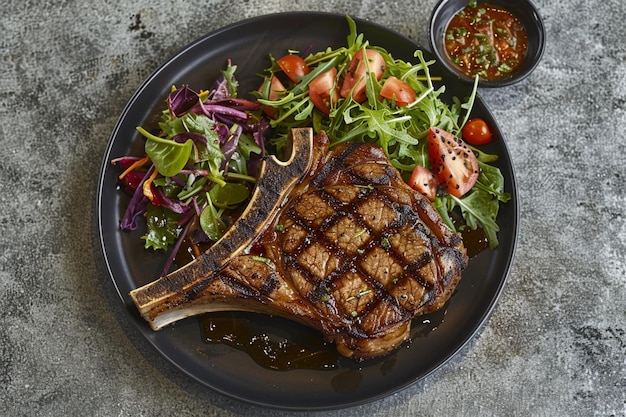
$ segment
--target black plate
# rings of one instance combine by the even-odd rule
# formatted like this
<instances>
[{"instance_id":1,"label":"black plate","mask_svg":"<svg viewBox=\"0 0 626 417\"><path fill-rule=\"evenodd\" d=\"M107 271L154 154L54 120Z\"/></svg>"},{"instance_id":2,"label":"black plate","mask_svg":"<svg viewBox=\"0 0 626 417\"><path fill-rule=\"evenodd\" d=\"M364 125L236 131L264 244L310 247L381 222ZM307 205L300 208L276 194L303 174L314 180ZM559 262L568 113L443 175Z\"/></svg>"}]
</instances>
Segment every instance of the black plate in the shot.
<instances>
[{"instance_id":1,"label":"black plate","mask_svg":"<svg viewBox=\"0 0 626 417\"><path fill-rule=\"evenodd\" d=\"M97 203L100 239L104 258L112 281L127 312L127 317L163 357L189 376L217 392L251 403L272 408L310 410L348 407L381 398L413 384L441 366L468 342L489 316L503 288L512 261L517 233L518 207L514 176L505 142L495 120L479 98L472 113L487 120L499 139L484 149L501 157L497 163L505 178L507 191L512 195L511 201L502 207L498 220L500 245L496 250L483 252L472 259L455 294L433 330L416 320L411 343L386 357L358 364L342 358L335 369L303 369L278 371L259 366L246 352L220 344L203 342L197 318L187 319L154 333L138 314L128 294L132 289L158 278L165 256L144 250L139 231L135 233L119 232L118 225L128 198L115 188L119 169L110 165L111 158L130 154L141 155L143 144L135 130L136 126L153 126L171 86L185 84L196 90L210 88L229 58L238 66L237 74L242 92L254 90L261 80L255 75L269 64L268 55L280 56L290 49L304 50L310 47L315 51L345 45L348 28L346 16L307 12L269 15L242 21L211 33L187 46L154 72L137 91L124 110L113 132L103 161ZM376 24L356 19L358 31L374 45L384 46L394 57L414 62L413 53L419 46L410 39ZM260 332L302 335L309 330L285 320L264 317L252 319ZM463 98L469 94L468 88L454 80L446 80L447 92ZM433 75L444 75L438 66L432 70Z\"/></svg>"}]
</instances>

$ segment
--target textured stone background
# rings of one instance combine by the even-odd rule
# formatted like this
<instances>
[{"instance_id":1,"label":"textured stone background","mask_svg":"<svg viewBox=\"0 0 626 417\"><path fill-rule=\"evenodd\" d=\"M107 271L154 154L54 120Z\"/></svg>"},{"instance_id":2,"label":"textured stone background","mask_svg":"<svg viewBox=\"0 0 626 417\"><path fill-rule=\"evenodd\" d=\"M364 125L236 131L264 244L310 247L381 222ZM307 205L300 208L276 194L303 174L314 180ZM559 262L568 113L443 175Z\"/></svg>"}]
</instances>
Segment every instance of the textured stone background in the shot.
<instances>
[{"instance_id":1,"label":"textured stone background","mask_svg":"<svg viewBox=\"0 0 626 417\"><path fill-rule=\"evenodd\" d=\"M0 333L0 415L181 416L266 416L278 414L225 399L184 378L150 350L141 352L128 336L106 297L107 289L93 234L95 188L102 155L118 115L139 84L170 55L206 32L248 17L279 11L331 10L377 21L426 45L428 15L436 1L399 1L343 0L324 3L293 0L45 1L4 0L0 8ZM509 282L490 321L474 341L436 373L402 392L366 406L335 412L336 416L485 416L626 416L626 137L626 2L619 0L536 0L547 29L548 45L542 62L529 79L508 89L480 91L506 134L517 176L521 209L520 238Z\"/></svg>"}]
</instances>

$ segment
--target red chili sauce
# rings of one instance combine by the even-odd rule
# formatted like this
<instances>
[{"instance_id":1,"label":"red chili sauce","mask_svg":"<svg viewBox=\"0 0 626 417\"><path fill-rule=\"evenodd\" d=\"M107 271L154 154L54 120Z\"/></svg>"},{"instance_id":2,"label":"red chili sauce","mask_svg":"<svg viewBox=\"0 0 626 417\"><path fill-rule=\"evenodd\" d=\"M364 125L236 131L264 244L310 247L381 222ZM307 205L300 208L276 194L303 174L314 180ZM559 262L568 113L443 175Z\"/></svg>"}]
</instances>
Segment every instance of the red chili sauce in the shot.
<instances>
[{"instance_id":1,"label":"red chili sauce","mask_svg":"<svg viewBox=\"0 0 626 417\"><path fill-rule=\"evenodd\" d=\"M472 77L478 74L481 79L490 80L506 78L520 66L526 54L528 43L527 35L524 27L518 19L510 12L498 6L487 3L477 5L475 1L470 1L468 5L454 16L449 23L444 36L446 50L452 62L466 75Z\"/></svg>"}]
</instances>

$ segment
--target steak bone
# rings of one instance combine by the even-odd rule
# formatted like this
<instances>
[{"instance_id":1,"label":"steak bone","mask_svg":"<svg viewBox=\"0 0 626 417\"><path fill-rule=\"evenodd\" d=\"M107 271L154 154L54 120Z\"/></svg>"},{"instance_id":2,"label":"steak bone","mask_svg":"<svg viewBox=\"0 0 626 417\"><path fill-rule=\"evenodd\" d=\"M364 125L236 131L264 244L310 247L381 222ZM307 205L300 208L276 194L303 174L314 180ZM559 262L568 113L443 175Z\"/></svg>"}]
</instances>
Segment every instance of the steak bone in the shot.
<instances>
[{"instance_id":1,"label":"steak bone","mask_svg":"<svg viewBox=\"0 0 626 417\"><path fill-rule=\"evenodd\" d=\"M199 257L181 268L152 282L130 292L130 296L141 314L149 323L153 330L157 330L173 322L188 316L199 314L197 308L179 308L215 279L215 272L220 270L227 262L243 252L279 211L280 206L284 203L284 198L311 168L314 158L313 132L311 128L300 128L291 130L289 137L291 142L291 155L287 161L280 161L274 156L269 156L262 161L259 172L259 178L247 208L225 234ZM233 305L221 306L217 302L214 306L201 305L202 312L225 310L233 310ZM240 308L245 311L251 308Z\"/></svg>"}]
</instances>

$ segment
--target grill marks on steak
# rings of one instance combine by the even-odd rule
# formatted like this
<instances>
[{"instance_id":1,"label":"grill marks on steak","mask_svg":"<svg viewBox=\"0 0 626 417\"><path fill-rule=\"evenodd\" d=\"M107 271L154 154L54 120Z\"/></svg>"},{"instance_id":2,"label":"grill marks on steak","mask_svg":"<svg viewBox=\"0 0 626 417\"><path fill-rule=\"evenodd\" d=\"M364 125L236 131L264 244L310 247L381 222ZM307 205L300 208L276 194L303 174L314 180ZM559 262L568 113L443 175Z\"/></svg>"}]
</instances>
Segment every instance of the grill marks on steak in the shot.
<instances>
[{"instance_id":1,"label":"grill marks on steak","mask_svg":"<svg viewBox=\"0 0 626 417\"><path fill-rule=\"evenodd\" d=\"M167 288L167 295L144 310L137 297L150 290L137 289L132 295L144 317L156 328L187 315L219 310L250 310L292 318L320 330L327 339L335 342L340 354L358 359L380 356L394 349L408 338L412 318L441 308L453 292L468 261L461 239L447 227L429 201L406 185L380 148L373 145L349 143L327 152L328 140L322 133L314 139L312 160L291 191L285 194L255 238L215 268L191 268L193 277L187 276L185 285L170 279L160 288Z\"/></svg>"},{"instance_id":2,"label":"grill marks on steak","mask_svg":"<svg viewBox=\"0 0 626 417\"><path fill-rule=\"evenodd\" d=\"M408 337L411 319L417 315L437 310L447 301L467 261L460 238L443 225L439 216L428 201L405 185L380 148L372 145L350 144L333 151L332 157L310 182L308 190L291 201L277 220L284 231L265 246L268 258L279 259L278 267L300 294L316 307L322 317L330 318L325 334L336 341L340 352L347 356L367 357L380 355L394 348Z\"/></svg>"}]
</instances>

